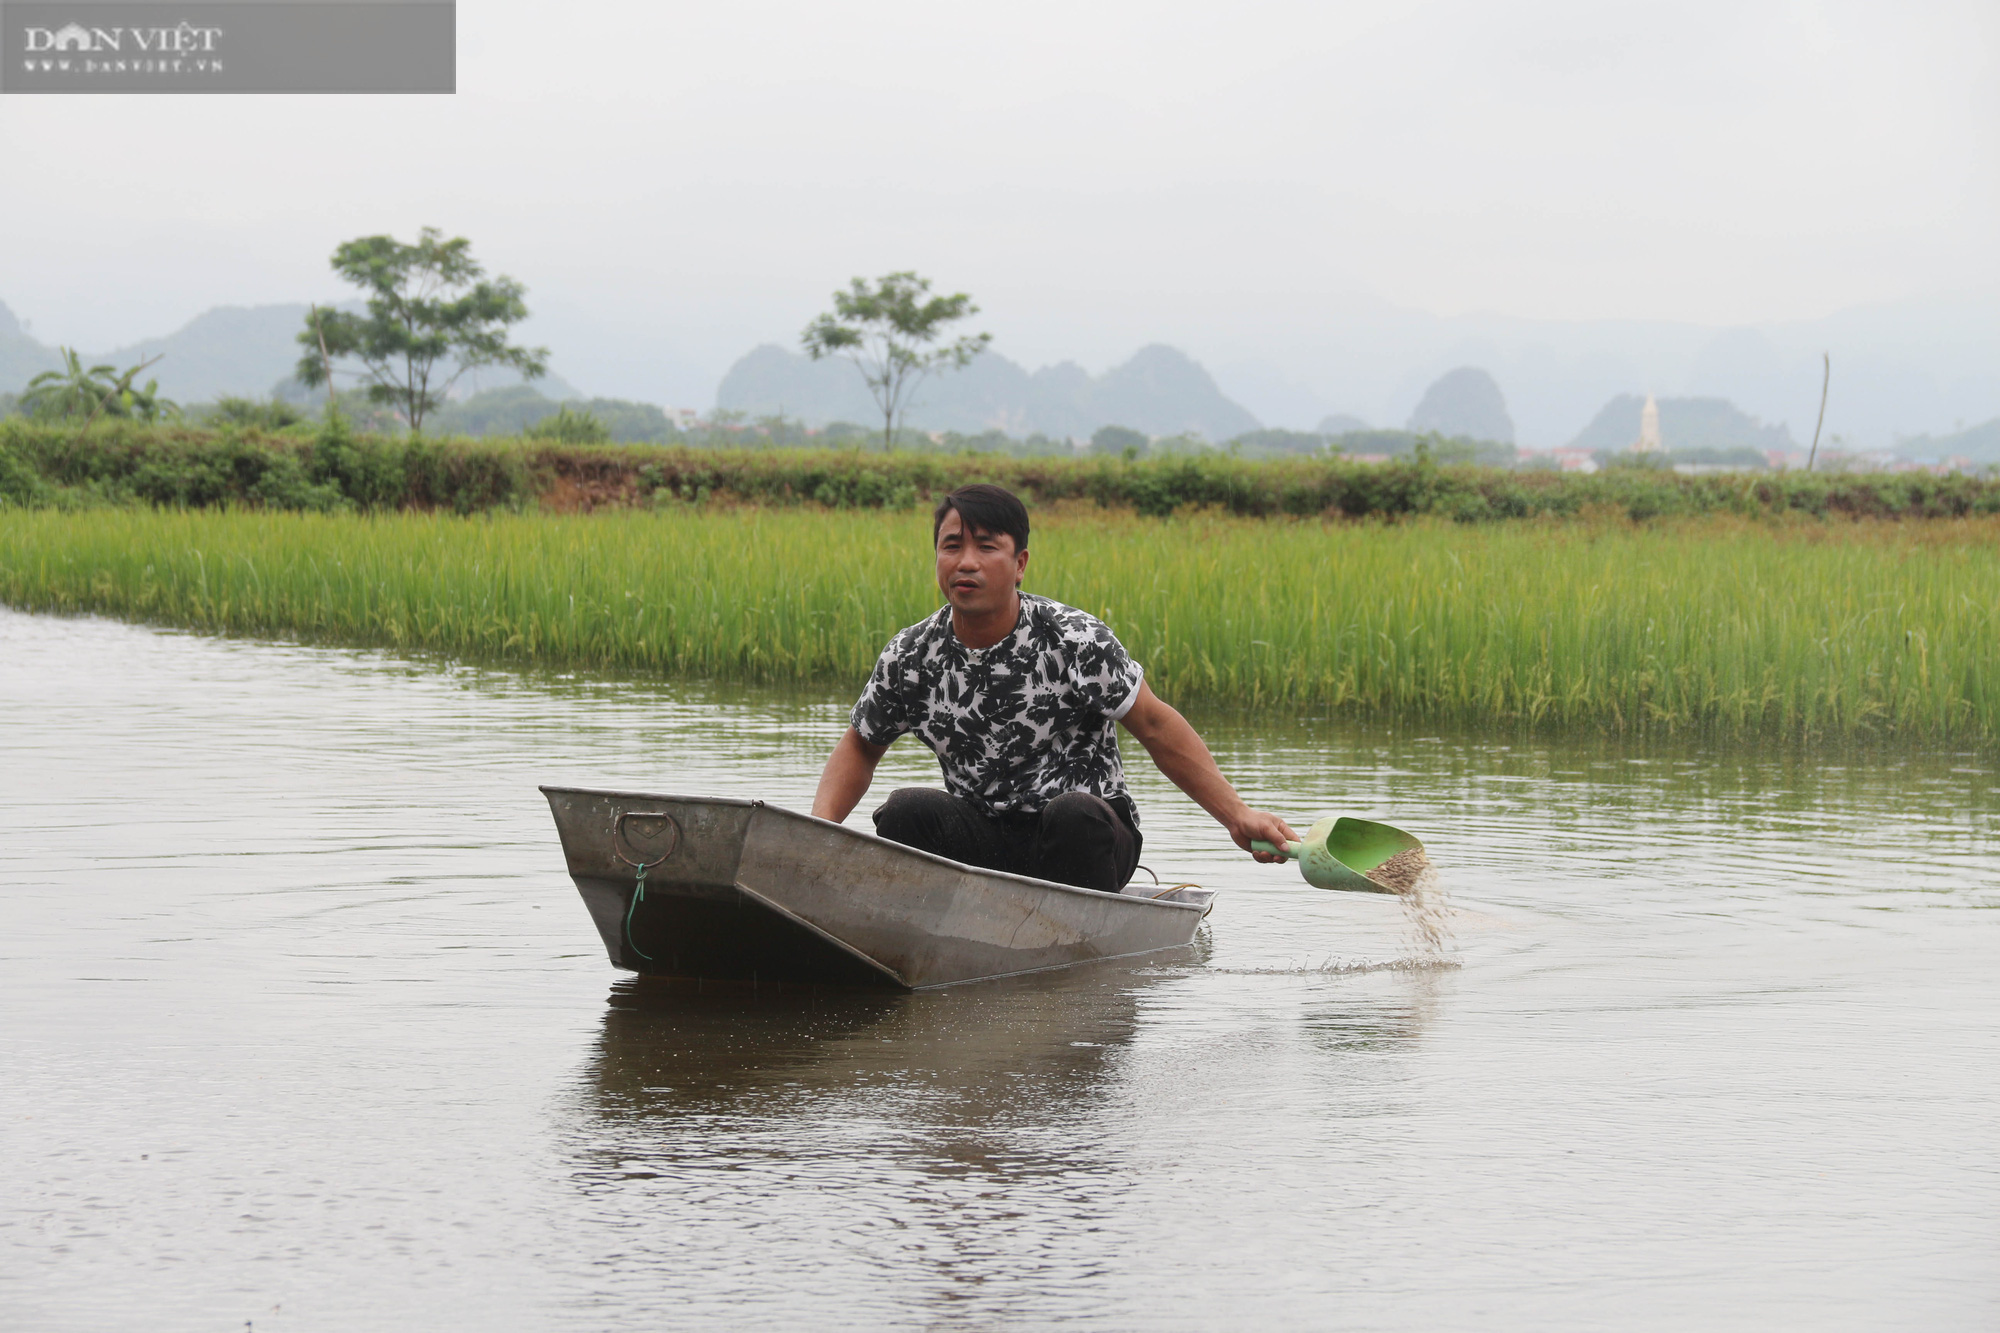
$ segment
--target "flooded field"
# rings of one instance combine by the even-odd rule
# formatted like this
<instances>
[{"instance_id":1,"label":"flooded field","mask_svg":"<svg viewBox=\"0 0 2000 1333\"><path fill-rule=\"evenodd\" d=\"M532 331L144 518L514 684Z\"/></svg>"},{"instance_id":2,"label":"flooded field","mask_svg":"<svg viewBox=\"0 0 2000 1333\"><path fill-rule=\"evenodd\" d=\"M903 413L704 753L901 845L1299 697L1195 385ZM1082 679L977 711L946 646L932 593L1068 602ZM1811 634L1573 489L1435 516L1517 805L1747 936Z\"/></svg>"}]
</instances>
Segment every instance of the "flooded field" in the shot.
<instances>
[{"instance_id":1,"label":"flooded field","mask_svg":"<svg viewBox=\"0 0 2000 1333\"><path fill-rule=\"evenodd\" d=\"M1321 722L1198 719L1238 785L1297 824L1331 811L1386 818L1425 838L1457 910L1449 956L1426 962L1394 897L1326 894L1238 852L1128 744L1152 868L1223 891L1193 948L1131 962L917 995L686 996L614 973L565 873L538 782L759 797L803 810L848 701L820 695L536 676L0 612L0 1326L33 1330L891 1328L1770 1329L1992 1328L2000 1318L2000 794L1991 754L1906 750L1824 754L1492 740ZM926 751L895 748L876 787L936 780Z\"/></svg>"}]
</instances>

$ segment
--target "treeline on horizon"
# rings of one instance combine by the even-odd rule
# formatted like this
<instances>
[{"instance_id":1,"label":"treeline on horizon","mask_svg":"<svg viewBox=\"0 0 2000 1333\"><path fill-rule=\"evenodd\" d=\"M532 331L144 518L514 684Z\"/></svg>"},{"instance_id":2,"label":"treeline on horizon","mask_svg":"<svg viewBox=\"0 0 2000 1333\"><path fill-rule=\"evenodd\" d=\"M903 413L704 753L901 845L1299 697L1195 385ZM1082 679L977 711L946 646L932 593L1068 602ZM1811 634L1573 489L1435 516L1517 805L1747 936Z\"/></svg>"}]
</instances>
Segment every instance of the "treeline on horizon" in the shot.
<instances>
[{"instance_id":1,"label":"treeline on horizon","mask_svg":"<svg viewBox=\"0 0 2000 1333\"><path fill-rule=\"evenodd\" d=\"M720 408L697 420L642 401L601 397L552 399L530 384L491 389L447 403L426 420L426 433L449 437L545 438L572 443L665 444L734 449L803 448L881 449L882 427L838 419L817 425L783 412L761 415ZM1332 418L1314 431L1262 426L1216 442L1195 431L1154 435L1115 423L1098 428L1081 448L1067 436L1031 432L932 430L899 426L895 437L897 452L993 453L1027 457L1116 456L1151 457L1217 453L1253 460L1339 455L1376 460L1413 456L1420 443L1440 462L1468 462L1497 467L1555 468L1553 455L1482 436L1354 423L1335 429ZM1602 467L1692 465L1704 469L1773 470L1768 450L1738 442L1729 446L1671 446L1652 457L1636 456L1624 448L1570 446L1565 452L1592 457ZM306 431L325 413L321 403L278 395L264 401L235 398L190 406L186 420L195 425L251 424ZM338 394L338 407L356 429L391 435L405 428L400 416L354 390ZM1833 470L1865 470L1841 443L1820 450L1820 466ZM1729 406L1720 400L1688 400L1699 406Z\"/></svg>"},{"instance_id":2,"label":"treeline on horizon","mask_svg":"<svg viewBox=\"0 0 2000 1333\"><path fill-rule=\"evenodd\" d=\"M553 399L527 384L487 390L443 405L426 418L424 433L435 438L532 439L574 444L651 444L730 449L806 448L881 451L883 428L843 420L817 425L781 413L757 416L722 408L693 421L648 402L600 397ZM1442 437L1406 430L1369 428L1339 432L1257 429L1217 444L1194 432L1157 436L1111 424L1098 430L1084 452L1097 456L1144 457L1220 452L1251 459L1319 456L1331 453L1391 457L1411 453L1424 441L1440 459L1506 465L1517 458L1512 446L1492 441ZM299 396L298 385L268 399L225 397L180 408L177 423L199 429L247 428L301 436L319 430L328 404ZM1070 439L1035 432L1015 436L999 429L970 432L899 427L895 435L897 453L993 453L1027 457L1073 457L1079 452ZM333 405L355 433L393 435L406 429L398 413L352 389L337 393ZM1764 467L1763 456L1751 450L1700 450L1679 461L1736 463ZM0 393L0 419L19 412L18 399ZM151 424L172 424L164 416Z\"/></svg>"},{"instance_id":3,"label":"treeline on horizon","mask_svg":"<svg viewBox=\"0 0 2000 1333\"><path fill-rule=\"evenodd\" d=\"M1620 467L1587 474L1501 468L1457 461L1422 439L1406 456L1375 464L1329 454L1260 460L1215 451L1148 456L1004 455L996 453L580 443L554 438L444 438L356 432L338 414L320 423L275 430L237 423L202 428L180 423L100 422L86 429L14 418L0 421L0 507L83 508L96 506L219 507L306 511L595 511L730 504L910 509L969 481L997 481L1036 503L1071 501L1156 516L1194 508L1250 517L1396 518L1429 515L1463 522L1617 514L1635 520L1716 513L1898 519L1952 518L2000 513L2000 479L1921 473L1679 473L1659 467Z\"/></svg>"},{"instance_id":4,"label":"treeline on horizon","mask_svg":"<svg viewBox=\"0 0 2000 1333\"><path fill-rule=\"evenodd\" d=\"M567 443L655 444L728 449L881 449L882 428L844 420L817 425L781 413L757 416L721 408L696 421L646 402L602 397L553 399L530 384L491 389L444 404L425 419L425 434L441 438L543 439ZM989 453L1031 458L1085 455L1147 458L1219 453L1255 461L1332 455L1379 460L1413 456L1420 444L1441 462L1467 462L1496 467L1552 468L1551 457L1495 440L1387 427L1304 430L1258 428L1217 443L1194 431L1157 436L1114 423L1100 428L1080 450L1069 438L1033 432L1018 436L996 428L973 432L899 427L895 436L897 452L954 454ZM208 430L235 427L298 435L314 432L326 416L326 404L291 383L268 399L229 397L177 407L177 416L155 419ZM1589 451L1602 466L1690 464L1709 469L1767 470L1766 453L1750 447L1670 449L1650 459L1636 459L1621 449ZM336 394L336 408L356 432L390 435L406 429L399 414L354 389ZM33 421L15 395L0 394L0 420L17 414ZM1844 467L1843 456L1828 453L1827 466Z\"/></svg>"}]
</instances>

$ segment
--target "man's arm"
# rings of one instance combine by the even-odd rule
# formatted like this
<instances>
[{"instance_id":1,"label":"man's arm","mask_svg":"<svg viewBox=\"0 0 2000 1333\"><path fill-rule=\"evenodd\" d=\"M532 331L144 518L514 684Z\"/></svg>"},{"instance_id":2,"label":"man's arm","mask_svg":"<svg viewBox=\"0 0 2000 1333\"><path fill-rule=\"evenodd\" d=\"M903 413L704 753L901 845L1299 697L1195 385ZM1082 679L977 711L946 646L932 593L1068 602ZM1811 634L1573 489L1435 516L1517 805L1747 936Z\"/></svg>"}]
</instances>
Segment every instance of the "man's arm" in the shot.
<instances>
[{"instance_id":1,"label":"man's arm","mask_svg":"<svg viewBox=\"0 0 2000 1333\"><path fill-rule=\"evenodd\" d=\"M835 746L820 777L811 812L814 816L838 823L844 821L867 791L878 763L888 747L872 745L851 726Z\"/></svg>"},{"instance_id":2,"label":"man's arm","mask_svg":"<svg viewBox=\"0 0 2000 1333\"><path fill-rule=\"evenodd\" d=\"M1299 837L1280 817L1248 806L1221 773L1204 741L1178 711L1161 701L1143 681L1136 699L1121 722L1146 749L1160 770L1178 787L1222 824L1238 847L1249 850L1252 839L1279 845ZM1268 862L1284 858L1255 852L1256 860Z\"/></svg>"}]
</instances>

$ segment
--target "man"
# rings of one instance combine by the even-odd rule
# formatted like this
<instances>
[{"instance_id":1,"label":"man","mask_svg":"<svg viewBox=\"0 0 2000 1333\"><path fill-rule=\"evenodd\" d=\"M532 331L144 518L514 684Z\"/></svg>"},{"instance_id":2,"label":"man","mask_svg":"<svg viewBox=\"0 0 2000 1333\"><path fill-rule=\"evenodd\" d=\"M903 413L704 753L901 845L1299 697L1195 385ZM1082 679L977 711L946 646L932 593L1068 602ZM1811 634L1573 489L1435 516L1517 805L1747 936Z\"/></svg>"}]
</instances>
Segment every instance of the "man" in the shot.
<instances>
[{"instance_id":1,"label":"man","mask_svg":"<svg viewBox=\"0 0 2000 1333\"><path fill-rule=\"evenodd\" d=\"M1029 560L1029 517L1020 500L998 485L965 486L944 497L934 513L935 574L948 605L895 636L882 654L818 785L812 814L840 823L865 794L882 754L899 736L913 732L937 754L947 789L901 788L872 816L880 836L963 862L1109 892L1121 891L1136 868L1142 838L1117 749L1115 726L1121 724L1144 746L1164 774L1222 824L1239 847L1249 850L1252 839L1278 844L1298 837L1282 819L1247 805L1224 778L1202 739L1179 713L1152 693L1137 665L1105 624L1083 612L1019 590Z\"/></svg>"}]
</instances>

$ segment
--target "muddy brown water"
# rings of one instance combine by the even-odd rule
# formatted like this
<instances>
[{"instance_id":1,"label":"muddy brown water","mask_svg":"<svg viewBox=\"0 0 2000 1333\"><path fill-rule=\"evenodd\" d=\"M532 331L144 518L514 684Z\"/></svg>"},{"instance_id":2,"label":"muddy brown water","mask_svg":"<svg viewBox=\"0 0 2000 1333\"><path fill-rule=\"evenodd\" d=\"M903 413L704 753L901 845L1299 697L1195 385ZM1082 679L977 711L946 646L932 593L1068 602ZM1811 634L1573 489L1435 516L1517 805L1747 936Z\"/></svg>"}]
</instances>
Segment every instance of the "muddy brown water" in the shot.
<instances>
[{"instance_id":1,"label":"muddy brown water","mask_svg":"<svg viewBox=\"0 0 2000 1333\"><path fill-rule=\"evenodd\" d=\"M1423 837L1452 895L1450 967L1424 963L1392 896L1324 894L1238 853L1137 759L1149 866L1223 891L1194 948L1138 961L920 995L692 996L636 985L611 970L564 871L538 781L755 796L803 807L844 705L824 695L536 676L0 612L0 1327L41 1330L821 1328L1976 1329L2000 1323L2000 806L1990 755L1910 750L1844 755L1497 740L1308 722L1205 724L1219 757L1252 796L1299 824L1330 812L1386 819ZM882 783L934 780L926 755L896 748Z\"/></svg>"}]
</instances>

